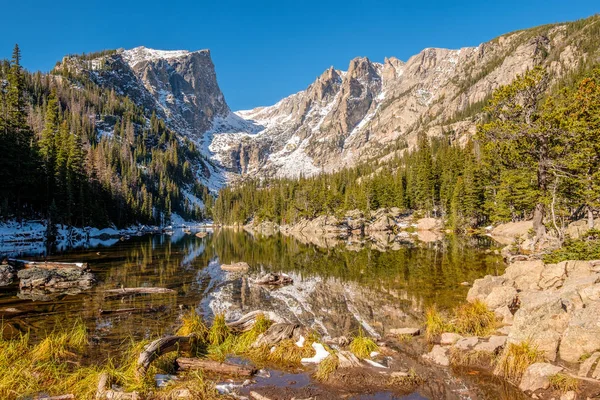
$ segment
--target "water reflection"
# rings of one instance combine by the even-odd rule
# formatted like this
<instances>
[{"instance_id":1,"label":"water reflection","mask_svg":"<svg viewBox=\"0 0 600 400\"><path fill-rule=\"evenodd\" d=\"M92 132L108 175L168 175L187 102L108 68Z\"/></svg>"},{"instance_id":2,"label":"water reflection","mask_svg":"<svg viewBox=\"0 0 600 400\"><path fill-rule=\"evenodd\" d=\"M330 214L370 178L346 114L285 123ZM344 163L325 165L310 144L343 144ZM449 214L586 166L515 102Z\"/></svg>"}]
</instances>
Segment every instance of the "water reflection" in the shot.
<instances>
[{"instance_id":1,"label":"water reflection","mask_svg":"<svg viewBox=\"0 0 600 400\"><path fill-rule=\"evenodd\" d=\"M263 238L254 238L245 232L221 230L202 238L180 231L171 235L147 236L116 243L111 247L67 251L51 256L51 260L88 262L100 281L93 289L74 294L56 293L23 294L15 286L0 288L0 315L4 320L5 335L30 330L34 336L44 334L58 324L66 325L78 318L83 319L102 350L108 355L123 338L143 338L171 332L176 325L178 316L188 307L196 307L208 314L224 310L232 317L254 309L270 309L308 325L314 325L325 334L333 336L349 333L361 326L371 333L380 334L391 327L404 326L419 322L424 308L433 303L443 307L449 307L464 300L468 288L461 285L487 274L498 274L504 268L500 257L486 250L491 244L484 239L472 239L468 242L452 239L417 245L408 243L386 251L368 242L361 246L339 242L322 247L279 235ZM121 287L164 287L176 290L174 294L136 296L118 299L105 297L104 290ZM285 272L294 277L294 285L276 290L270 290L253 284L253 280L268 271ZM227 274L220 270L219 264L246 261L252 268L246 276Z\"/></svg>"}]
</instances>

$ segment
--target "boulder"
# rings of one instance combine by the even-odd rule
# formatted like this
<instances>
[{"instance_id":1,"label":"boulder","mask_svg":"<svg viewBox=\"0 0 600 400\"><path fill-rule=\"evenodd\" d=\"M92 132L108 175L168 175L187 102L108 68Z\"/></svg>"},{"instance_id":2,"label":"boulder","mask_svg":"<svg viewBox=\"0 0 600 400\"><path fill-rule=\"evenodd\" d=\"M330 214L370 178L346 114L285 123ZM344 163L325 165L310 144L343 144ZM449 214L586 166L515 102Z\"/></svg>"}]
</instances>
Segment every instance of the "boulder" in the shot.
<instances>
[{"instance_id":1,"label":"boulder","mask_svg":"<svg viewBox=\"0 0 600 400\"><path fill-rule=\"evenodd\" d=\"M487 306L490 310L495 310L501 307L508 307L512 305L515 300L517 296L517 291L514 287L510 286L497 286L492 288L489 294L483 301Z\"/></svg>"},{"instance_id":2,"label":"boulder","mask_svg":"<svg viewBox=\"0 0 600 400\"><path fill-rule=\"evenodd\" d=\"M504 324L512 325L514 322L514 317L509 307L507 306L503 306L494 310L494 313L497 318Z\"/></svg>"},{"instance_id":3,"label":"boulder","mask_svg":"<svg viewBox=\"0 0 600 400\"><path fill-rule=\"evenodd\" d=\"M519 388L523 391L529 391L533 392L540 389L547 389L550 385L550 377L562 371L562 367L557 366L547 363L534 363L527 368L522 378Z\"/></svg>"},{"instance_id":4,"label":"boulder","mask_svg":"<svg viewBox=\"0 0 600 400\"><path fill-rule=\"evenodd\" d=\"M502 276L496 276L488 275L483 278L477 279L473 282L473 286L469 290L467 296L467 301L472 302L476 300L485 300L487 296L491 293L494 288L504 285L508 281Z\"/></svg>"},{"instance_id":5,"label":"boulder","mask_svg":"<svg viewBox=\"0 0 600 400\"><path fill-rule=\"evenodd\" d=\"M442 333L440 339L440 344L443 345L451 345L464 338L460 335L456 333L449 333L445 332L447 333Z\"/></svg>"},{"instance_id":6,"label":"boulder","mask_svg":"<svg viewBox=\"0 0 600 400\"><path fill-rule=\"evenodd\" d=\"M522 299L521 308L515 313L513 326L510 332L508 340L512 343L518 343L529 341L545 353L545 356L551 361L555 361L558 348L562 335L569 323L570 315L566 306L558 293L538 292L534 292L526 295Z\"/></svg>"},{"instance_id":7,"label":"boulder","mask_svg":"<svg viewBox=\"0 0 600 400\"><path fill-rule=\"evenodd\" d=\"M570 391L563 393L560 398L560 400L576 400L577 398L577 393L574 391Z\"/></svg>"},{"instance_id":8,"label":"boulder","mask_svg":"<svg viewBox=\"0 0 600 400\"><path fill-rule=\"evenodd\" d=\"M519 261L513 262L510 266L506 268L504 276L507 280L512 281L515 288L522 291L533 290L539 290L538 281L539 283L542 272L545 268L543 261L539 260L531 260L527 261Z\"/></svg>"},{"instance_id":9,"label":"boulder","mask_svg":"<svg viewBox=\"0 0 600 400\"><path fill-rule=\"evenodd\" d=\"M450 364L448 353L448 349L439 345L434 345L433 349L428 353L423 355L423 358L435 364L443 366L449 366Z\"/></svg>"},{"instance_id":10,"label":"boulder","mask_svg":"<svg viewBox=\"0 0 600 400\"><path fill-rule=\"evenodd\" d=\"M510 245L517 239L525 239L533 228L533 221L520 221L518 222L512 222L504 224L499 225L495 227L491 230L490 235L499 242L506 245Z\"/></svg>"},{"instance_id":11,"label":"boulder","mask_svg":"<svg viewBox=\"0 0 600 400\"><path fill-rule=\"evenodd\" d=\"M383 214L376 217L372 222L368 223L364 230L367 232L373 232L388 231L393 229L396 225L396 221L390 216L386 214Z\"/></svg>"},{"instance_id":12,"label":"boulder","mask_svg":"<svg viewBox=\"0 0 600 400\"><path fill-rule=\"evenodd\" d=\"M10 265L0 265L0 287L2 286L6 286L12 284L14 279L15 279L16 275L14 267Z\"/></svg>"},{"instance_id":13,"label":"boulder","mask_svg":"<svg viewBox=\"0 0 600 400\"><path fill-rule=\"evenodd\" d=\"M600 349L600 302L594 302L587 307L574 311L562 338L559 351L560 356L564 361L576 363L580 358L586 354L590 354Z\"/></svg>"},{"instance_id":14,"label":"boulder","mask_svg":"<svg viewBox=\"0 0 600 400\"><path fill-rule=\"evenodd\" d=\"M459 350L469 350L474 347L478 343L479 339L478 337L469 337L458 340L452 347Z\"/></svg>"},{"instance_id":15,"label":"boulder","mask_svg":"<svg viewBox=\"0 0 600 400\"><path fill-rule=\"evenodd\" d=\"M566 269L564 263L559 263L557 264L547 264L543 270L542 270L538 284L539 287L544 290L549 289L555 289L560 287L566 277Z\"/></svg>"},{"instance_id":16,"label":"boulder","mask_svg":"<svg viewBox=\"0 0 600 400\"><path fill-rule=\"evenodd\" d=\"M504 347L507 340L507 336L491 336L487 342L481 342L476 345L473 350L485 352L490 353L499 353L500 349Z\"/></svg>"}]
</instances>

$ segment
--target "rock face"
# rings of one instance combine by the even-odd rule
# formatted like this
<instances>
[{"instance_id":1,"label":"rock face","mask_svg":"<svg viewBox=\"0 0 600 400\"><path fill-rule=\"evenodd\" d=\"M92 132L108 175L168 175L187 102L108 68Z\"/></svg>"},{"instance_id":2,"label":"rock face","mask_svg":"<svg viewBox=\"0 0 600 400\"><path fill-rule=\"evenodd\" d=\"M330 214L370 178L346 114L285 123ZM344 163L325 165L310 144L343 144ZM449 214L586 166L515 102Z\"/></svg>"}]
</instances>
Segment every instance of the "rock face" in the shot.
<instances>
[{"instance_id":1,"label":"rock face","mask_svg":"<svg viewBox=\"0 0 600 400\"><path fill-rule=\"evenodd\" d=\"M499 277L487 276L474 282L473 287L469 290L468 301L481 300L498 314L509 308L514 315L514 320L510 329L508 340L512 343L529 341L543 351L548 360L554 361L558 358L571 363L579 362L582 357L591 354L600 348L600 276L597 267L599 261L566 261L556 264L544 264L541 260L515 262L507 268L504 275Z\"/></svg>"},{"instance_id":2,"label":"rock face","mask_svg":"<svg viewBox=\"0 0 600 400\"><path fill-rule=\"evenodd\" d=\"M0 287L2 286L6 286L12 284L15 277L16 277L16 273L14 268L12 266L8 265L0 265Z\"/></svg>"},{"instance_id":3,"label":"rock face","mask_svg":"<svg viewBox=\"0 0 600 400\"><path fill-rule=\"evenodd\" d=\"M455 141L464 142L474 133L477 119L465 111L470 107L480 104L499 86L510 83L515 77L536 65L543 65L552 71L557 80L578 67L582 55L587 51L579 47L578 40L585 34L583 30L568 34L565 24L542 27L508 34L478 46L455 50L428 48L409 58L406 62L390 57L379 63L360 56L351 60L346 71L329 68L304 90L283 99L274 105L236 112L238 116L253 122L251 130L241 130L235 126L224 126L210 133L205 142L215 157L230 171L240 174L268 176L288 176L309 175L353 165L366 158L385 155L393 158L394 150L381 151L401 139L413 147L418 131L424 131L430 135L441 135L443 130L455 132ZM591 19L586 22L591 25L595 20ZM554 56L545 57L550 51Z\"/></svg>"}]
</instances>

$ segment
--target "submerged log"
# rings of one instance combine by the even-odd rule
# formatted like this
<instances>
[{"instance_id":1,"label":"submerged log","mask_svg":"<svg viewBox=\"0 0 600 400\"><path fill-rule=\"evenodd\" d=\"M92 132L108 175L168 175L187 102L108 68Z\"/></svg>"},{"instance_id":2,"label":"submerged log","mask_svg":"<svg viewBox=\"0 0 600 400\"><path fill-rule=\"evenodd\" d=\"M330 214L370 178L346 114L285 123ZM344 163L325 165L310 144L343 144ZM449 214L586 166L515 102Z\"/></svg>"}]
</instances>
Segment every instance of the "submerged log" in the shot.
<instances>
[{"instance_id":1,"label":"submerged log","mask_svg":"<svg viewBox=\"0 0 600 400\"><path fill-rule=\"evenodd\" d=\"M179 370L201 370L206 372L242 377L251 377L256 371L256 369L248 366L241 365L225 362L221 362L205 359L179 357L176 361Z\"/></svg>"},{"instance_id":2,"label":"submerged log","mask_svg":"<svg viewBox=\"0 0 600 400\"><path fill-rule=\"evenodd\" d=\"M293 279L285 274L278 274L268 273L255 282L260 285L279 286L287 285L293 283Z\"/></svg>"},{"instance_id":3,"label":"submerged log","mask_svg":"<svg viewBox=\"0 0 600 400\"><path fill-rule=\"evenodd\" d=\"M276 323L285 323L286 321L273 312L269 311L264 311L258 310L247 313L235 321L228 322L227 325L232 331L237 332L244 332L250 330L254 325L259 315L264 315L268 319Z\"/></svg>"},{"instance_id":4,"label":"submerged log","mask_svg":"<svg viewBox=\"0 0 600 400\"><path fill-rule=\"evenodd\" d=\"M17 274L20 280L20 289L38 289L53 288L57 289L80 288L90 288L95 281L94 275L83 268L77 267L71 267L51 268L47 266L30 266L20 270Z\"/></svg>"},{"instance_id":5,"label":"submerged log","mask_svg":"<svg viewBox=\"0 0 600 400\"><path fill-rule=\"evenodd\" d=\"M278 323L271 326L266 332L262 333L252 345L255 348L265 345L272 346L284 340L295 338L297 341L302 335L303 329L301 325L288 323Z\"/></svg>"},{"instance_id":6,"label":"submerged log","mask_svg":"<svg viewBox=\"0 0 600 400\"><path fill-rule=\"evenodd\" d=\"M139 287L137 288L129 288L111 289L105 290L105 297L124 297L129 295L148 294L155 294L176 293L176 291L172 289L156 287Z\"/></svg>"},{"instance_id":7,"label":"submerged log","mask_svg":"<svg viewBox=\"0 0 600 400\"><path fill-rule=\"evenodd\" d=\"M239 263L227 264L223 264L220 266L221 270L229 272L244 272L248 271L249 267L248 263L242 262L237 262Z\"/></svg>"},{"instance_id":8,"label":"submerged log","mask_svg":"<svg viewBox=\"0 0 600 400\"><path fill-rule=\"evenodd\" d=\"M196 335L182 336L177 336L168 336L155 340L145 347L144 351L140 353L137 361L136 374L140 377L144 376L152 362L159 357L167 353L174 351L190 351L192 343L196 340Z\"/></svg>"},{"instance_id":9,"label":"submerged log","mask_svg":"<svg viewBox=\"0 0 600 400\"><path fill-rule=\"evenodd\" d=\"M126 314L135 314L154 313L163 312L167 310L167 306L161 306L157 307L137 308L127 308L112 310L107 310L99 309L99 314L102 315Z\"/></svg>"},{"instance_id":10,"label":"submerged log","mask_svg":"<svg viewBox=\"0 0 600 400\"><path fill-rule=\"evenodd\" d=\"M62 262L40 261L33 261L14 259L8 258L8 264L14 267L19 269L36 267L46 269L56 269L75 268L83 270L88 270L88 263L70 263Z\"/></svg>"}]
</instances>

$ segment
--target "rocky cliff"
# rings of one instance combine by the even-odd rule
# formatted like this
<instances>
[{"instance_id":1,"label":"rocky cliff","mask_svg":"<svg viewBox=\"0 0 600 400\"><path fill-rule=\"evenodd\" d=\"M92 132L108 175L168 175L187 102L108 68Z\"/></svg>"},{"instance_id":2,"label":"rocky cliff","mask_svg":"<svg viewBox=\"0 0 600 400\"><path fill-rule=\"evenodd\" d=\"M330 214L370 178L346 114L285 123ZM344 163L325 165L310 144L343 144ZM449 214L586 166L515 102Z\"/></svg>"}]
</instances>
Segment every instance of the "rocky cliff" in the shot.
<instances>
[{"instance_id":1,"label":"rocky cliff","mask_svg":"<svg viewBox=\"0 0 600 400\"><path fill-rule=\"evenodd\" d=\"M251 131L225 127L211 132L205 138L209 152L229 170L241 174L268 176L292 176L317 174L322 171L331 171L369 159L390 157L397 148L415 143L417 134L422 131L430 135L449 133L452 140L463 142L474 133L479 114L484 103L495 89L512 81L516 76L537 65L542 65L551 71L555 83L559 82L587 64L598 60L597 36L600 18L594 17L579 22L544 26L508 34L478 46L455 50L427 48L403 62L391 56L379 64L363 57L352 59L346 72L329 68L306 89L290 96L271 106L236 112L239 116L251 122L253 127Z\"/></svg>"},{"instance_id":2,"label":"rocky cliff","mask_svg":"<svg viewBox=\"0 0 600 400\"><path fill-rule=\"evenodd\" d=\"M516 76L537 65L542 65L551 71L555 83L563 80L599 59L600 17L595 16L585 20L561 24L548 25L507 34L477 46L455 50L427 48L404 62L390 56L380 64L362 56L351 60L346 71L329 68L304 90L283 99L274 105L232 113L219 88L209 51L160 51L140 47L130 50L121 50L76 65L85 70L94 82L126 95L139 105L153 111L166 120L170 128L195 142L205 157L199 176L201 181L215 188L241 176L261 177L310 175L335 170L367 160L385 160L406 146L415 145L418 132L439 136L445 134L452 140L462 144L473 135L483 105L495 89L512 81ZM73 64L66 57L62 67L71 68Z\"/></svg>"}]
</instances>

